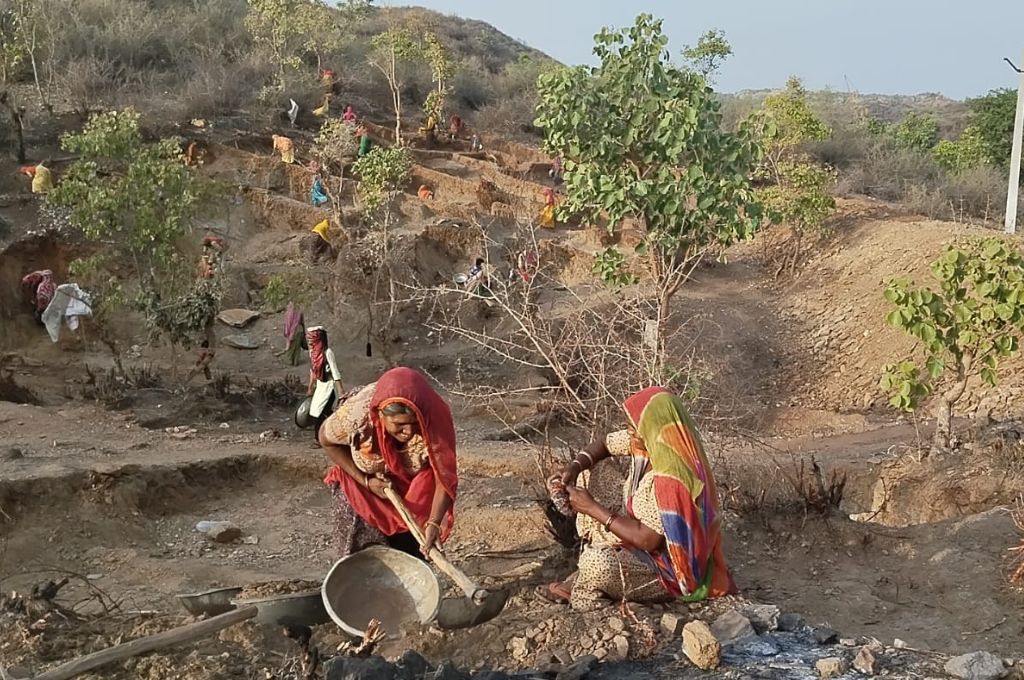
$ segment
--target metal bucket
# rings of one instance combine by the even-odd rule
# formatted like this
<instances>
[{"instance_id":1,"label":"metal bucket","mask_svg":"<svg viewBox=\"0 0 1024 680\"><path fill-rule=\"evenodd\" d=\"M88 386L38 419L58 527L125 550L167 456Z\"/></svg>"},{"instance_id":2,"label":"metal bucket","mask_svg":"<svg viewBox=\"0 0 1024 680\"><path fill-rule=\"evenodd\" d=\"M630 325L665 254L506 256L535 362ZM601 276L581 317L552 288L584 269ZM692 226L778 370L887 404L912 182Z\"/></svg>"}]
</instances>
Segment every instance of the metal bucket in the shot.
<instances>
[{"instance_id":1,"label":"metal bucket","mask_svg":"<svg viewBox=\"0 0 1024 680\"><path fill-rule=\"evenodd\" d=\"M322 584L321 592L324 606L330 618L349 635L362 637L371 618L380 621L389 638L395 639L401 637L404 629L411 625L430 623L437 614L441 599L441 588L436 576L427 563L406 553L381 546L373 546L337 561L333 566Z\"/></svg>"}]
</instances>

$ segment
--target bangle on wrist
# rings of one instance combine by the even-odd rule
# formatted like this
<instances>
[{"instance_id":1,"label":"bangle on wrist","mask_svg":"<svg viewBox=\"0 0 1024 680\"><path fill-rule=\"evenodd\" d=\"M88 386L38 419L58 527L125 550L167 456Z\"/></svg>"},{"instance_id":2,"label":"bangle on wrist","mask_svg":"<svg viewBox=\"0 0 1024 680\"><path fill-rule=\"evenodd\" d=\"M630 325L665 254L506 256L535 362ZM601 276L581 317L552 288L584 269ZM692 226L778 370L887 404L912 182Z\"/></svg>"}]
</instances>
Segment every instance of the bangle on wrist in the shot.
<instances>
[{"instance_id":1,"label":"bangle on wrist","mask_svg":"<svg viewBox=\"0 0 1024 680\"><path fill-rule=\"evenodd\" d=\"M610 513L603 525L606 531L611 531L611 526L614 521L618 516L614 513Z\"/></svg>"},{"instance_id":2,"label":"bangle on wrist","mask_svg":"<svg viewBox=\"0 0 1024 680\"><path fill-rule=\"evenodd\" d=\"M428 520L425 524L424 526L427 527L432 525L433 526L438 529L439 533L441 529L441 525L437 522L433 520Z\"/></svg>"},{"instance_id":3,"label":"bangle on wrist","mask_svg":"<svg viewBox=\"0 0 1024 680\"><path fill-rule=\"evenodd\" d=\"M581 469L588 469L594 467L594 460L592 456L587 452L581 450L577 455L577 461L579 461L578 456L585 456L589 462L588 468L583 468L582 463L580 463Z\"/></svg>"}]
</instances>

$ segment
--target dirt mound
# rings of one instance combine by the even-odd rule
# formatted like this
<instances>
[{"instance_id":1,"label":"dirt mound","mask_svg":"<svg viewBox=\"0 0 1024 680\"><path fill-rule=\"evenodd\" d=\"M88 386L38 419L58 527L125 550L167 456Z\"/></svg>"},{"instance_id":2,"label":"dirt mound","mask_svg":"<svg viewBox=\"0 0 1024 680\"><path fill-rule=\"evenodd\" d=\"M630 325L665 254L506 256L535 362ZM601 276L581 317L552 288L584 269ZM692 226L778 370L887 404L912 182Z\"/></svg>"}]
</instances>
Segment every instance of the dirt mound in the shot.
<instances>
[{"instance_id":1,"label":"dirt mound","mask_svg":"<svg viewBox=\"0 0 1024 680\"><path fill-rule=\"evenodd\" d=\"M785 389L793 394L791 405L845 412L888 407L878 383L883 365L906 358L914 344L909 336L885 324L885 316L891 309L882 295L886 278L905 275L924 285L932 285L928 267L946 246L966 238L992 237L995 232L948 223L889 217L875 205L843 201L835 238L810 256L798 278L778 292L779 314L789 331L784 357L786 369L781 375ZM987 399L990 412L1003 414L1012 409L1010 401L1024 393L1023 362L1009 360L1000 366L1000 384ZM981 381L972 381L963 403L958 408L968 412L980 405Z\"/></svg>"}]
</instances>

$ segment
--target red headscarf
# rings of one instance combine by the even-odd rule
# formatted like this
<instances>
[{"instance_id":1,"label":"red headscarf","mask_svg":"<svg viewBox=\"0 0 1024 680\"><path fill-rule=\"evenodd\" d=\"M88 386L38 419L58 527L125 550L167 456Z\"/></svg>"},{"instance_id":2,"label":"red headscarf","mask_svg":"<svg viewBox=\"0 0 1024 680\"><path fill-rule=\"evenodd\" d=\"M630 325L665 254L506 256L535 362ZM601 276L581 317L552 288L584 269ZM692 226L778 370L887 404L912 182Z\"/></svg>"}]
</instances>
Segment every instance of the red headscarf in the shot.
<instances>
[{"instance_id":1,"label":"red headscarf","mask_svg":"<svg viewBox=\"0 0 1024 680\"><path fill-rule=\"evenodd\" d=\"M309 351L312 373L315 379L319 381L325 381L333 377L330 375L329 368L326 361L326 352L328 345L327 334L323 327L318 326L307 329L306 338Z\"/></svg>"},{"instance_id":2,"label":"red headscarf","mask_svg":"<svg viewBox=\"0 0 1024 680\"><path fill-rule=\"evenodd\" d=\"M441 484L447 494L455 500L458 483L455 428L449 406L420 373L410 368L400 367L388 371L379 378L369 409L369 415L378 449L383 457L393 486L422 527L429 519L437 483ZM381 408L394 403L400 403L414 410L428 452L430 466L411 476L406 473L396 442L385 430L379 412ZM389 501L379 498L348 475L340 475L340 481L350 503L358 515L387 536L409 531ZM449 535L454 521L454 513L451 509L442 522L442 540Z\"/></svg>"}]
</instances>

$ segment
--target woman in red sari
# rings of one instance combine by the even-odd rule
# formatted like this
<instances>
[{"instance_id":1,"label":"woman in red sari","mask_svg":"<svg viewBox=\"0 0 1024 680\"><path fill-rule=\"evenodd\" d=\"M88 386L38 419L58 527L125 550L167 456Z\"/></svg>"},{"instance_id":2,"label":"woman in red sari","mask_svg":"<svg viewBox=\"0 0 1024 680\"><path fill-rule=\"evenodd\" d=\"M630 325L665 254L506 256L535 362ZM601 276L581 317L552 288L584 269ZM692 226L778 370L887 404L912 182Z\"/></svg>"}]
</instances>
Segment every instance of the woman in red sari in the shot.
<instances>
[{"instance_id":1,"label":"woman in red sari","mask_svg":"<svg viewBox=\"0 0 1024 680\"><path fill-rule=\"evenodd\" d=\"M325 421L320 430L320 443L334 465L324 480L334 493L334 510L340 556L344 557L373 544L383 544L416 555L420 550L408 528L383 493L389 484L403 499L424 532L427 544L423 553L447 538L453 526L453 509L458 484L455 447L455 430L449 406L420 373L408 368L395 368L384 373L377 382L358 389Z\"/></svg>"}]
</instances>

